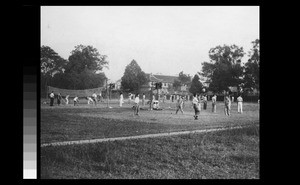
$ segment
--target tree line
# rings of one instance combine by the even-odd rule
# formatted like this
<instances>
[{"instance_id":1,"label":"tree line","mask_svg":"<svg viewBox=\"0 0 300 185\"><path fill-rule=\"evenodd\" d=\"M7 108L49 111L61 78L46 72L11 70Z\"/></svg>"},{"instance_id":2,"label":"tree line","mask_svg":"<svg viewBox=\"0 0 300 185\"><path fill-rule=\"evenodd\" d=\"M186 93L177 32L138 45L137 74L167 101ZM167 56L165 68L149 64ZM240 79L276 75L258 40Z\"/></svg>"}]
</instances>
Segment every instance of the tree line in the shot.
<instances>
[{"instance_id":1,"label":"tree line","mask_svg":"<svg viewBox=\"0 0 300 185\"><path fill-rule=\"evenodd\" d=\"M105 83L106 77L102 70L104 67L108 67L109 62L107 60L107 56L99 53L97 49L92 46L77 45L74 50L71 51L70 55L67 60L58 55L53 49L48 46L41 46L41 69L41 91L46 92L47 86L53 86L58 88L79 90L84 89L96 88L101 86Z\"/></svg>"},{"instance_id":2,"label":"tree line","mask_svg":"<svg viewBox=\"0 0 300 185\"><path fill-rule=\"evenodd\" d=\"M182 71L178 74L178 78L174 80L172 89L180 91L180 87L185 84L188 88L190 93L201 93L204 87L206 91L211 91L214 93L221 93L230 91L229 87L237 87L241 91L245 92L247 91L251 92L255 89L259 89L259 65L260 61L259 56L259 40L257 39L252 42L253 47L248 52L249 60L244 64L242 64L242 59L245 55L243 48L236 45L230 45L217 46L209 50L209 62L202 62L202 69L192 77L188 74L186 74ZM131 64L127 65L121 83L123 90L133 92L139 92L141 88L148 80L145 74L135 60L131 60ZM200 78L203 78L210 85L207 87L201 83Z\"/></svg>"},{"instance_id":3,"label":"tree line","mask_svg":"<svg viewBox=\"0 0 300 185\"><path fill-rule=\"evenodd\" d=\"M182 71L179 74L177 79L173 83L174 90L178 90L182 85L186 85L191 93L200 93L204 87L199 78L204 78L209 85L206 90L218 93L225 91L229 91L229 87L237 87L244 90L251 91L255 89L259 89L259 62L260 64L259 40L252 41L252 47L248 53L249 60L244 64L241 62L246 53L244 52L243 48L236 45L220 45L210 49L208 53L209 57L209 61L202 62L202 69L192 77ZM53 86L58 88L71 89L87 89L100 87L104 85L107 78L103 72L103 68L108 68L109 62L106 55L101 55L95 47L91 46L77 45L71 52L67 60L59 56L53 49L48 46L41 46L41 84L42 92L48 86ZM123 75L121 79L121 89L126 92L140 92L142 86L146 84L149 80L144 72L135 60L132 60L126 67Z\"/></svg>"}]
</instances>

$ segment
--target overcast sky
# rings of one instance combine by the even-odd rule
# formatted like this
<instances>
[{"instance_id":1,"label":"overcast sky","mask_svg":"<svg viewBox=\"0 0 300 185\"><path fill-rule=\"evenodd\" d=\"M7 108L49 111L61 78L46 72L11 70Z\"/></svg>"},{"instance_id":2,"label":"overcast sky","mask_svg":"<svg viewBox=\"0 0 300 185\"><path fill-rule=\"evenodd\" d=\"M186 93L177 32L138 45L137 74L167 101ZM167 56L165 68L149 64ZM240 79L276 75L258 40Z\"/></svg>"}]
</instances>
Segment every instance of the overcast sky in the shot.
<instances>
[{"instance_id":1,"label":"overcast sky","mask_svg":"<svg viewBox=\"0 0 300 185\"><path fill-rule=\"evenodd\" d=\"M120 79L123 75L126 67L134 58L145 73L160 73L164 75L177 75L182 71L186 74L193 76L201 70L201 63L204 61L209 61L208 53L209 49L221 45L230 45L235 44L244 48L244 52L248 52L252 46L251 42L259 38L259 6L139 6L43 6L41 9L41 45L49 46L63 58L67 60L76 45L90 45L97 49L101 55L106 55L109 62L109 69L104 70L107 77L113 81ZM247 61L247 56L245 56L243 61Z\"/></svg>"}]
</instances>

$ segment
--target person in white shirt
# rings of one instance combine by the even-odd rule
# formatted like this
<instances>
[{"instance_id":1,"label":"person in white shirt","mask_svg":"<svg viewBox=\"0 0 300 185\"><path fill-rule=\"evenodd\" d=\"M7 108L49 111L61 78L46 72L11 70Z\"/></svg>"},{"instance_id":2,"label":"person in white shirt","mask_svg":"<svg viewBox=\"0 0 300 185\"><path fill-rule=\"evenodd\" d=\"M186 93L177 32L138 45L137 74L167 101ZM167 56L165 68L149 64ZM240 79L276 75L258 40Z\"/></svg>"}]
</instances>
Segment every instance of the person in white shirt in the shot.
<instances>
[{"instance_id":1,"label":"person in white shirt","mask_svg":"<svg viewBox=\"0 0 300 185\"><path fill-rule=\"evenodd\" d=\"M196 94L195 93L192 101L194 110L195 110L195 115L194 116L195 120L197 120L200 113L199 105L200 107L200 105Z\"/></svg>"},{"instance_id":2,"label":"person in white shirt","mask_svg":"<svg viewBox=\"0 0 300 185\"><path fill-rule=\"evenodd\" d=\"M87 97L88 101L88 104L92 103L90 102L94 103L93 99L91 97Z\"/></svg>"},{"instance_id":3,"label":"person in white shirt","mask_svg":"<svg viewBox=\"0 0 300 185\"><path fill-rule=\"evenodd\" d=\"M65 98L66 104L66 106L69 102L68 97L69 99L69 95L68 94Z\"/></svg>"},{"instance_id":4,"label":"person in white shirt","mask_svg":"<svg viewBox=\"0 0 300 185\"><path fill-rule=\"evenodd\" d=\"M102 94L100 90L99 97L99 101L102 102L103 102Z\"/></svg>"},{"instance_id":5,"label":"person in white shirt","mask_svg":"<svg viewBox=\"0 0 300 185\"><path fill-rule=\"evenodd\" d=\"M145 94L143 92L142 101L142 105L145 106Z\"/></svg>"},{"instance_id":6,"label":"person in white shirt","mask_svg":"<svg viewBox=\"0 0 300 185\"><path fill-rule=\"evenodd\" d=\"M52 91L49 96L50 96L50 106L53 106L54 100L54 92Z\"/></svg>"},{"instance_id":7,"label":"person in white shirt","mask_svg":"<svg viewBox=\"0 0 300 185\"><path fill-rule=\"evenodd\" d=\"M134 115L139 115L139 95L138 92L135 96L135 98L134 103L135 101L134 110Z\"/></svg>"},{"instance_id":8,"label":"person in white shirt","mask_svg":"<svg viewBox=\"0 0 300 185\"><path fill-rule=\"evenodd\" d=\"M241 113L242 115L243 111L243 97L242 99L241 95L237 98L238 106L238 113Z\"/></svg>"},{"instance_id":9,"label":"person in white shirt","mask_svg":"<svg viewBox=\"0 0 300 185\"><path fill-rule=\"evenodd\" d=\"M212 112L215 113L216 113L216 98L217 98L215 94L212 98Z\"/></svg>"},{"instance_id":10,"label":"person in white shirt","mask_svg":"<svg viewBox=\"0 0 300 185\"><path fill-rule=\"evenodd\" d=\"M123 97L123 93L121 91L120 96L119 104L120 102L120 107L122 107L122 105L124 102Z\"/></svg>"},{"instance_id":11,"label":"person in white shirt","mask_svg":"<svg viewBox=\"0 0 300 185\"><path fill-rule=\"evenodd\" d=\"M78 97L76 95L74 99L73 98L74 102L74 106L79 103Z\"/></svg>"},{"instance_id":12,"label":"person in white shirt","mask_svg":"<svg viewBox=\"0 0 300 185\"><path fill-rule=\"evenodd\" d=\"M94 92L92 96L93 98L94 104L97 105L97 94L95 93Z\"/></svg>"}]
</instances>

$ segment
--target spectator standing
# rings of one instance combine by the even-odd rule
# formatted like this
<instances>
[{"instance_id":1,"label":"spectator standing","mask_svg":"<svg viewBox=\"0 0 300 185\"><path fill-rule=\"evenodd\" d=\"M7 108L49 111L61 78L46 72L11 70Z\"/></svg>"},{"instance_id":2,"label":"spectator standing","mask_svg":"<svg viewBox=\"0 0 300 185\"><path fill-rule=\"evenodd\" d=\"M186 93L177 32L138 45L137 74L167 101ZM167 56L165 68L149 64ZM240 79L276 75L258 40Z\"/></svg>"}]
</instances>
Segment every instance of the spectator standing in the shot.
<instances>
[{"instance_id":1,"label":"spectator standing","mask_svg":"<svg viewBox=\"0 0 300 185\"><path fill-rule=\"evenodd\" d=\"M242 115L243 111L243 97L242 99L241 95L237 98L238 108L238 113L241 113Z\"/></svg>"},{"instance_id":2,"label":"spectator standing","mask_svg":"<svg viewBox=\"0 0 300 185\"><path fill-rule=\"evenodd\" d=\"M216 96L215 94L212 98L212 112L215 113L216 113Z\"/></svg>"},{"instance_id":3,"label":"spectator standing","mask_svg":"<svg viewBox=\"0 0 300 185\"><path fill-rule=\"evenodd\" d=\"M225 109L224 107L225 115L230 116L230 105L231 107L230 99L229 95L226 95L224 99Z\"/></svg>"},{"instance_id":4,"label":"spectator standing","mask_svg":"<svg viewBox=\"0 0 300 185\"><path fill-rule=\"evenodd\" d=\"M49 96L50 96L50 106L53 106L54 100L54 92L52 91Z\"/></svg>"},{"instance_id":5,"label":"spectator standing","mask_svg":"<svg viewBox=\"0 0 300 185\"><path fill-rule=\"evenodd\" d=\"M145 106L145 94L143 92L142 101L142 105Z\"/></svg>"},{"instance_id":6,"label":"spectator standing","mask_svg":"<svg viewBox=\"0 0 300 185\"><path fill-rule=\"evenodd\" d=\"M119 99L120 103L119 101L120 104L119 104L121 108L123 103L124 103L123 94L121 91L120 96L120 101Z\"/></svg>"},{"instance_id":7,"label":"spectator standing","mask_svg":"<svg viewBox=\"0 0 300 185\"><path fill-rule=\"evenodd\" d=\"M58 93L57 98L57 104L60 105L61 103L61 101L62 97L60 93Z\"/></svg>"},{"instance_id":8,"label":"spectator standing","mask_svg":"<svg viewBox=\"0 0 300 185\"><path fill-rule=\"evenodd\" d=\"M205 94L203 97L203 109L206 110L207 106L207 96Z\"/></svg>"},{"instance_id":9,"label":"spectator standing","mask_svg":"<svg viewBox=\"0 0 300 185\"><path fill-rule=\"evenodd\" d=\"M135 96L135 101L134 99L135 104L134 107L135 105L134 111L134 115L139 115L139 95L138 92Z\"/></svg>"}]
</instances>

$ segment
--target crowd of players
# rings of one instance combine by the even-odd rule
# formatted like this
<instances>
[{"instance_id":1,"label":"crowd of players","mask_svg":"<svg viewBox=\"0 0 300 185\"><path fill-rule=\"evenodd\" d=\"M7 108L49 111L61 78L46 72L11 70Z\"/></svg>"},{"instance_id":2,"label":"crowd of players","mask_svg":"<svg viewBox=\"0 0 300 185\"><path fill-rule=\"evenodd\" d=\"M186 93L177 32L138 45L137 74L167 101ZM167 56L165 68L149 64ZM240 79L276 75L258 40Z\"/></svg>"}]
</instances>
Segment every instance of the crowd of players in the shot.
<instances>
[{"instance_id":1,"label":"crowd of players","mask_svg":"<svg viewBox=\"0 0 300 185\"><path fill-rule=\"evenodd\" d=\"M207 106L207 95L193 94L192 105L195 112L194 119L197 120L199 116L201 109L203 103L203 109L206 110ZM185 96L175 95L170 96L170 101L174 102L175 99L176 103L176 110L175 115L179 111L184 114L183 110L188 97ZM133 98L134 100L133 108L134 112L134 115L139 115L140 103L139 94L134 94L136 95L130 93L128 97L128 103L131 104ZM231 104L234 100L234 97L227 94L224 97L224 112L226 116L230 116ZM90 96L86 97L87 104L92 104L97 105L97 102L103 102L103 98L100 91L100 94L98 95L94 93ZM59 92L56 97L57 101L57 105L60 105L63 101L67 104L69 104L69 94L64 99ZM236 99L238 107L238 113L243 113L243 99L240 94ZM147 102L150 106L150 110L161 110L159 107L155 106L156 100L154 94L151 100ZM211 99L212 105L212 113L216 113L217 100L217 96L213 95ZM53 91L49 94L50 100L50 106L53 106L55 96ZM122 107L124 102L123 93L120 93L119 106ZM79 101L78 96L75 96L73 100L74 106L78 105ZM146 97L143 92L142 99L142 105L144 106L146 105ZM165 104L166 97L164 94L161 101Z\"/></svg>"}]
</instances>

